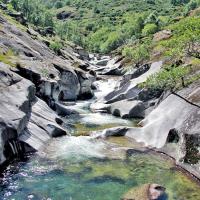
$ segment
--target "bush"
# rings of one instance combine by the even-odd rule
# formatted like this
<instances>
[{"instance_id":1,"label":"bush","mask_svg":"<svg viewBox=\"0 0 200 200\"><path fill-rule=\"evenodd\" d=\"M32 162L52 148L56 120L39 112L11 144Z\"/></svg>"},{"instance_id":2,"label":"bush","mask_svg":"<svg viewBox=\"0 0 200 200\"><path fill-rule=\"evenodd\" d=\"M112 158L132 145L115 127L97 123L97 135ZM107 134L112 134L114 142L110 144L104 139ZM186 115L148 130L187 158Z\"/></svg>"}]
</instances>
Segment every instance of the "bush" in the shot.
<instances>
[{"instance_id":1,"label":"bush","mask_svg":"<svg viewBox=\"0 0 200 200\"><path fill-rule=\"evenodd\" d=\"M181 86L184 86L183 80L185 76L189 74L189 70L187 67L183 67L179 66L181 67L172 67L169 69L168 70L164 69L157 73L158 74L151 75L143 85L143 87L144 87L152 89L172 90L176 89Z\"/></svg>"},{"instance_id":2,"label":"bush","mask_svg":"<svg viewBox=\"0 0 200 200\"><path fill-rule=\"evenodd\" d=\"M143 30L142 29L142 34L143 36L147 36L151 34L153 34L158 31L158 26L155 24L149 24L145 25L145 26Z\"/></svg>"},{"instance_id":3,"label":"bush","mask_svg":"<svg viewBox=\"0 0 200 200\"><path fill-rule=\"evenodd\" d=\"M108 53L114 50L119 47L119 46L123 44L124 40L122 34L115 32L113 32L109 34L108 38L105 43L103 43L100 47L101 52L104 53Z\"/></svg>"},{"instance_id":4,"label":"bush","mask_svg":"<svg viewBox=\"0 0 200 200\"><path fill-rule=\"evenodd\" d=\"M58 9L63 7L63 3L60 1L56 1L55 4L55 8L57 8Z\"/></svg>"},{"instance_id":5,"label":"bush","mask_svg":"<svg viewBox=\"0 0 200 200\"><path fill-rule=\"evenodd\" d=\"M62 44L58 41L55 41L51 42L49 48L50 46L50 50L51 48L55 53L59 54L60 51L62 47Z\"/></svg>"},{"instance_id":6,"label":"bush","mask_svg":"<svg viewBox=\"0 0 200 200\"><path fill-rule=\"evenodd\" d=\"M122 55L129 58L133 61L136 66L138 66L144 63L145 60L149 59L150 55L149 49L150 47L148 43L147 44L143 43L145 44L140 44L136 46L130 47L125 47L122 52Z\"/></svg>"}]
</instances>

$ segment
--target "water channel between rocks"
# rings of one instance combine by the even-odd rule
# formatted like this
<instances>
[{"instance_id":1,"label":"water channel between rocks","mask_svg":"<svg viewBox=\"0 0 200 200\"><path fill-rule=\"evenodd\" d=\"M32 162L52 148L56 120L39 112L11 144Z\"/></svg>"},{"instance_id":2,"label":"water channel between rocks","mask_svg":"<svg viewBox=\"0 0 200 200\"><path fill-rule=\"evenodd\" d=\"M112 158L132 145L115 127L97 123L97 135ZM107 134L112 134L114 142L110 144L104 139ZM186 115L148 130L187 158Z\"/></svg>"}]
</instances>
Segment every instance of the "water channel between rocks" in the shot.
<instances>
[{"instance_id":1,"label":"water channel between rocks","mask_svg":"<svg viewBox=\"0 0 200 200\"><path fill-rule=\"evenodd\" d=\"M104 113L93 113L89 108L90 104L95 100L88 101L81 101L66 107L78 111L80 115L71 115L65 119L68 123L67 129L69 130L72 136L53 139L47 144L44 150L34 155L26 162L15 163L10 165L5 172L5 176L2 184L0 188L0 199L5 200L21 200L25 199L42 200L118 200L128 191L132 188L136 187L149 183L155 183L160 184L166 188L167 199L172 200L200 200L200 186L182 172L176 169L172 160L157 154L135 151L128 155L126 149L137 149L141 146L135 142L122 137L110 138L106 140L93 138L88 136L90 132L118 126L132 126L136 125L135 121L120 119ZM95 94L99 98L107 92L113 87L112 80L106 81L99 81L99 90Z\"/></svg>"}]
</instances>

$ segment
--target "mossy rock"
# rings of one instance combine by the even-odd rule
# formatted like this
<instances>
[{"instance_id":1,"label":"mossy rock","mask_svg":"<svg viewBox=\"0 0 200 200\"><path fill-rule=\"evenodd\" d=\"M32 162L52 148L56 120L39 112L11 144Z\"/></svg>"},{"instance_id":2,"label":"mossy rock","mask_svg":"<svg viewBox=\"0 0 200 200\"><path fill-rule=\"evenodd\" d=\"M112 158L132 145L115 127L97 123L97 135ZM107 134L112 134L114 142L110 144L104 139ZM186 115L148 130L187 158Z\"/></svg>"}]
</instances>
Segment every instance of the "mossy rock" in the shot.
<instances>
[{"instance_id":1,"label":"mossy rock","mask_svg":"<svg viewBox=\"0 0 200 200\"><path fill-rule=\"evenodd\" d=\"M133 188L126 193L121 199L122 200L150 200L148 196L148 193L150 184L146 184L144 185L139 187Z\"/></svg>"}]
</instances>

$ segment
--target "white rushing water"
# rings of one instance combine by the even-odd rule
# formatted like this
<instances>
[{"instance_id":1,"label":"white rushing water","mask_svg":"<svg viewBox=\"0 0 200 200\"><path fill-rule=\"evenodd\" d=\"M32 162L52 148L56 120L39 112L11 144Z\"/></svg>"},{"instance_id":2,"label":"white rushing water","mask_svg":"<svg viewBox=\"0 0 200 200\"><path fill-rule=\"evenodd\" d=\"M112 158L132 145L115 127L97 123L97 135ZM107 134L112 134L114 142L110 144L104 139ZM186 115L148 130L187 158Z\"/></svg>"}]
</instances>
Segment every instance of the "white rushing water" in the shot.
<instances>
[{"instance_id":1,"label":"white rushing water","mask_svg":"<svg viewBox=\"0 0 200 200\"><path fill-rule=\"evenodd\" d=\"M49 159L54 159L58 160L61 159L69 160L73 162L75 162L83 160L92 157L99 158L103 158L104 156L103 151L106 147L104 143L96 140L91 137L86 136L82 136L76 137L70 136L72 137L65 137L53 139L41 155L42 156Z\"/></svg>"}]
</instances>

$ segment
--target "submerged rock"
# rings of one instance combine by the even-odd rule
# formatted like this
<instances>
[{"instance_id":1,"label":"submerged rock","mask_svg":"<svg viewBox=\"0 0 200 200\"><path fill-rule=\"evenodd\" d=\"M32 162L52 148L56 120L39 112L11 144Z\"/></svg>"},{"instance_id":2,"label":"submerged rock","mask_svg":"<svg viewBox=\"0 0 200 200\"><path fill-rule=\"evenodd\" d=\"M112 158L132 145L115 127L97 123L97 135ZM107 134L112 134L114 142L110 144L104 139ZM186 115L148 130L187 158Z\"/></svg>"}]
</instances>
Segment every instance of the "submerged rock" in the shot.
<instances>
[{"instance_id":1,"label":"submerged rock","mask_svg":"<svg viewBox=\"0 0 200 200\"><path fill-rule=\"evenodd\" d=\"M165 188L157 184L146 184L132 189L124 195L121 199L122 200L165 200L167 199L165 193Z\"/></svg>"}]
</instances>

